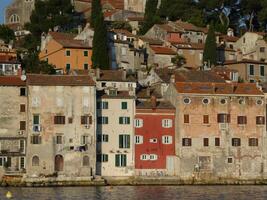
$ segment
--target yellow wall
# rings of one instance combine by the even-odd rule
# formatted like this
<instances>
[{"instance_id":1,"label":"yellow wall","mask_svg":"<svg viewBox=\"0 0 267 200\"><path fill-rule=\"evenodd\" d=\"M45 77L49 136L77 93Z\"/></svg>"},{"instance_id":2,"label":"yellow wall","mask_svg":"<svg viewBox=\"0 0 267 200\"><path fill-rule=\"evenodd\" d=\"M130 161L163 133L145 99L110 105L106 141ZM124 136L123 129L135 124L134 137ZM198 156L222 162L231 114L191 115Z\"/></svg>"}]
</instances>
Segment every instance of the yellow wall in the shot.
<instances>
[{"instance_id":1,"label":"yellow wall","mask_svg":"<svg viewBox=\"0 0 267 200\"><path fill-rule=\"evenodd\" d=\"M39 56L40 60L44 60L44 61L48 59L48 63L51 64L55 65L57 69L62 69L66 70L66 64L70 64L71 66L70 70L77 69L84 69L84 64L87 63L89 68L91 68L92 64L92 59L91 61L92 53L92 49L87 49L69 48L65 48L60 44L54 40L52 39L47 45L45 49L44 50L40 52ZM66 56L66 51L70 49L70 56ZM86 58L84 55L84 51L88 51L88 55Z\"/></svg>"}]
</instances>

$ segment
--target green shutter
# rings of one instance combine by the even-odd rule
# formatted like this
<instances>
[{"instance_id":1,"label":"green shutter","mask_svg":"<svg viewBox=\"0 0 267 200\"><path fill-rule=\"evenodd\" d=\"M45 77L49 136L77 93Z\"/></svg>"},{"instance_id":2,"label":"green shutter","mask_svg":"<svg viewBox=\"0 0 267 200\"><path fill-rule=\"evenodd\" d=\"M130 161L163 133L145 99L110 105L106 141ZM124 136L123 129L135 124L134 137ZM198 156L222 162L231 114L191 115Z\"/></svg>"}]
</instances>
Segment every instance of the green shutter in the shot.
<instances>
[{"instance_id":1,"label":"green shutter","mask_svg":"<svg viewBox=\"0 0 267 200\"><path fill-rule=\"evenodd\" d=\"M123 148L123 135L119 135L119 148Z\"/></svg>"},{"instance_id":2,"label":"green shutter","mask_svg":"<svg viewBox=\"0 0 267 200\"><path fill-rule=\"evenodd\" d=\"M121 160L122 158L121 165L122 166L124 166L125 167L127 162L127 158L126 155L121 155Z\"/></svg>"},{"instance_id":3,"label":"green shutter","mask_svg":"<svg viewBox=\"0 0 267 200\"><path fill-rule=\"evenodd\" d=\"M123 117L119 117L119 124L123 124Z\"/></svg>"},{"instance_id":4,"label":"green shutter","mask_svg":"<svg viewBox=\"0 0 267 200\"><path fill-rule=\"evenodd\" d=\"M126 137L127 144L126 148L130 148L130 135L125 135Z\"/></svg>"},{"instance_id":5,"label":"green shutter","mask_svg":"<svg viewBox=\"0 0 267 200\"><path fill-rule=\"evenodd\" d=\"M120 155L115 155L115 166L118 167L120 166Z\"/></svg>"},{"instance_id":6,"label":"green shutter","mask_svg":"<svg viewBox=\"0 0 267 200\"><path fill-rule=\"evenodd\" d=\"M121 105L121 109L127 109L127 102L122 102Z\"/></svg>"},{"instance_id":7,"label":"green shutter","mask_svg":"<svg viewBox=\"0 0 267 200\"><path fill-rule=\"evenodd\" d=\"M129 123L130 125L130 117L125 118L128 120L126 120L128 125Z\"/></svg>"}]
</instances>

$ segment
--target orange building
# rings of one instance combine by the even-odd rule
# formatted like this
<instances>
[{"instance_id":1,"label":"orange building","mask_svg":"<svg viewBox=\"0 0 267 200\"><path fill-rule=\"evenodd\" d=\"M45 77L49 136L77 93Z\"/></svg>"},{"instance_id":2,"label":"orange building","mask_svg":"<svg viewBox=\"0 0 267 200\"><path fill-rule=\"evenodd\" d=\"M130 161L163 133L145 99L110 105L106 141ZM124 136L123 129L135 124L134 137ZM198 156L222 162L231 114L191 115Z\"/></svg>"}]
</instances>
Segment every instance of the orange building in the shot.
<instances>
[{"instance_id":1,"label":"orange building","mask_svg":"<svg viewBox=\"0 0 267 200\"><path fill-rule=\"evenodd\" d=\"M91 68L92 64L92 59L91 61L92 53L92 46L90 41L86 40L81 40L75 39L75 35L71 34L56 32L49 32L45 38L43 35L41 47L41 51L39 55L40 60L46 61L50 64L55 65L57 70L65 72L75 69L84 69L86 70Z\"/></svg>"}]
</instances>

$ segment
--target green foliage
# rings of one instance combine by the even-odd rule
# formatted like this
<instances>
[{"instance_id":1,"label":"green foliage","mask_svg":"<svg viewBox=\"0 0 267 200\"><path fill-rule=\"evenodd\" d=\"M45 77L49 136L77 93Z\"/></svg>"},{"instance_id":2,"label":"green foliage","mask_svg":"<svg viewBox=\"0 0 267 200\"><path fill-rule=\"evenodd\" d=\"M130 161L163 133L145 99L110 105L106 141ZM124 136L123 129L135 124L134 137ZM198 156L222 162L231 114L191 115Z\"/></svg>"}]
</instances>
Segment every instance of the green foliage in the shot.
<instances>
[{"instance_id":1,"label":"green foliage","mask_svg":"<svg viewBox=\"0 0 267 200\"><path fill-rule=\"evenodd\" d=\"M171 59L172 62L175 66L180 67L181 67L186 64L186 60L184 56L182 55L177 54L176 56Z\"/></svg>"},{"instance_id":2,"label":"green foliage","mask_svg":"<svg viewBox=\"0 0 267 200\"><path fill-rule=\"evenodd\" d=\"M0 25L0 39L2 39L5 43L9 43L11 40L15 40L15 36L13 30L11 30L8 26L4 25Z\"/></svg>"},{"instance_id":3,"label":"green foliage","mask_svg":"<svg viewBox=\"0 0 267 200\"><path fill-rule=\"evenodd\" d=\"M101 11L95 19L94 29L93 46L93 52L92 56L93 68L108 69L109 69L109 63L108 48L107 29L106 25L104 21L104 17L102 11L101 5L100 4Z\"/></svg>"},{"instance_id":4,"label":"green foliage","mask_svg":"<svg viewBox=\"0 0 267 200\"><path fill-rule=\"evenodd\" d=\"M31 53L27 55L26 55L22 61L22 65L24 66L27 73L31 73L40 74L38 73L47 74L55 74L55 66L49 64L45 61L40 61L37 53Z\"/></svg>"},{"instance_id":5,"label":"green foliage","mask_svg":"<svg viewBox=\"0 0 267 200\"><path fill-rule=\"evenodd\" d=\"M102 10L102 8L100 0L92 0L92 5L91 20L91 26L94 27L95 27L96 23L97 23L96 20L97 22L97 17L101 14Z\"/></svg>"},{"instance_id":6,"label":"green foliage","mask_svg":"<svg viewBox=\"0 0 267 200\"><path fill-rule=\"evenodd\" d=\"M139 33L143 35L144 34L155 24L160 22L161 21L159 16L158 13L157 4L158 6L158 0L147 0L146 3L145 14L144 18L144 22Z\"/></svg>"},{"instance_id":7,"label":"green foliage","mask_svg":"<svg viewBox=\"0 0 267 200\"><path fill-rule=\"evenodd\" d=\"M216 43L216 39L213 25L212 23L209 27L208 33L205 44L203 56L203 61L206 62L212 66L217 64L217 54L216 50L217 48Z\"/></svg>"},{"instance_id":8,"label":"green foliage","mask_svg":"<svg viewBox=\"0 0 267 200\"><path fill-rule=\"evenodd\" d=\"M130 32L132 32L132 28L130 24L128 22L120 21L114 21L113 23L112 21L109 27L112 29L125 29L129 31Z\"/></svg>"}]
</instances>

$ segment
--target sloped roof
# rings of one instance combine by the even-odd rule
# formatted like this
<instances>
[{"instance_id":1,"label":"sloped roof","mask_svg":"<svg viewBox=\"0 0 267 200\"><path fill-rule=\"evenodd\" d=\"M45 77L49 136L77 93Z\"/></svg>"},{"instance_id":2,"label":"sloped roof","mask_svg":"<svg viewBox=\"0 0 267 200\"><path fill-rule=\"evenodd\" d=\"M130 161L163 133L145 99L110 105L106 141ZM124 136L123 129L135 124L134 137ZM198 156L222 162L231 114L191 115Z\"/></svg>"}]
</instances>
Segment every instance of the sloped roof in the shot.
<instances>
[{"instance_id":1,"label":"sloped roof","mask_svg":"<svg viewBox=\"0 0 267 200\"><path fill-rule=\"evenodd\" d=\"M238 60L227 60L222 64L224 65L239 64L243 63L248 64L260 64L267 65L267 63L263 61L260 61L248 59L244 59L240 60L236 61Z\"/></svg>"},{"instance_id":2,"label":"sloped roof","mask_svg":"<svg viewBox=\"0 0 267 200\"><path fill-rule=\"evenodd\" d=\"M135 77L134 77L131 75L126 75L126 79L123 78L124 74L122 73L127 73L122 70L100 70L100 77L96 79L100 81L113 81L122 82L126 82L131 81L129 82L134 82L136 81Z\"/></svg>"},{"instance_id":3,"label":"sloped roof","mask_svg":"<svg viewBox=\"0 0 267 200\"><path fill-rule=\"evenodd\" d=\"M82 40L76 40L73 38L77 35L67 33L57 32L50 32L47 34L51 35L52 38L59 43L65 48L80 48L85 49L92 48L89 44L89 42L86 42Z\"/></svg>"},{"instance_id":4,"label":"sloped roof","mask_svg":"<svg viewBox=\"0 0 267 200\"><path fill-rule=\"evenodd\" d=\"M182 33L183 31L181 28L175 27L168 24L157 24L155 25L169 33Z\"/></svg>"},{"instance_id":5,"label":"sloped roof","mask_svg":"<svg viewBox=\"0 0 267 200\"><path fill-rule=\"evenodd\" d=\"M157 101L156 106L155 108L153 106L151 102L152 101L146 100L148 101L137 101L136 103L136 107L137 111L138 109L168 109L168 110L170 109L174 111L175 111L175 107L168 101L164 100L165 101Z\"/></svg>"},{"instance_id":6,"label":"sloped roof","mask_svg":"<svg viewBox=\"0 0 267 200\"><path fill-rule=\"evenodd\" d=\"M31 75L27 75L27 84L29 85L48 86L93 86L96 84L95 83L92 78L88 75L79 75L75 76L67 75L53 75L33 74L29 74Z\"/></svg>"},{"instance_id":7,"label":"sloped roof","mask_svg":"<svg viewBox=\"0 0 267 200\"><path fill-rule=\"evenodd\" d=\"M21 80L22 79L18 76L0 76L0 86L25 86L26 84L26 82Z\"/></svg>"},{"instance_id":8,"label":"sloped roof","mask_svg":"<svg viewBox=\"0 0 267 200\"><path fill-rule=\"evenodd\" d=\"M170 48L166 47L158 46L150 46L150 47L155 54L171 55L176 55L176 52Z\"/></svg>"},{"instance_id":9,"label":"sloped roof","mask_svg":"<svg viewBox=\"0 0 267 200\"><path fill-rule=\"evenodd\" d=\"M158 39L152 38L150 37L140 36L139 39L144 41L145 42L146 42L151 45L162 45L163 43L164 42Z\"/></svg>"},{"instance_id":10,"label":"sloped roof","mask_svg":"<svg viewBox=\"0 0 267 200\"><path fill-rule=\"evenodd\" d=\"M128 37L136 37L136 36L127 30L123 29L114 29L111 31L118 34L122 34Z\"/></svg>"},{"instance_id":11,"label":"sloped roof","mask_svg":"<svg viewBox=\"0 0 267 200\"><path fill-rule=\"evenodd\" d=\"M215 94L221 95L225 94L230 95L263 95L263 92L259 89L257 87L255 83L222 83L202 82L178 82L174 84L178 93L189 94L208 94L217 95Z\"/></svg>"}]
</instances>

